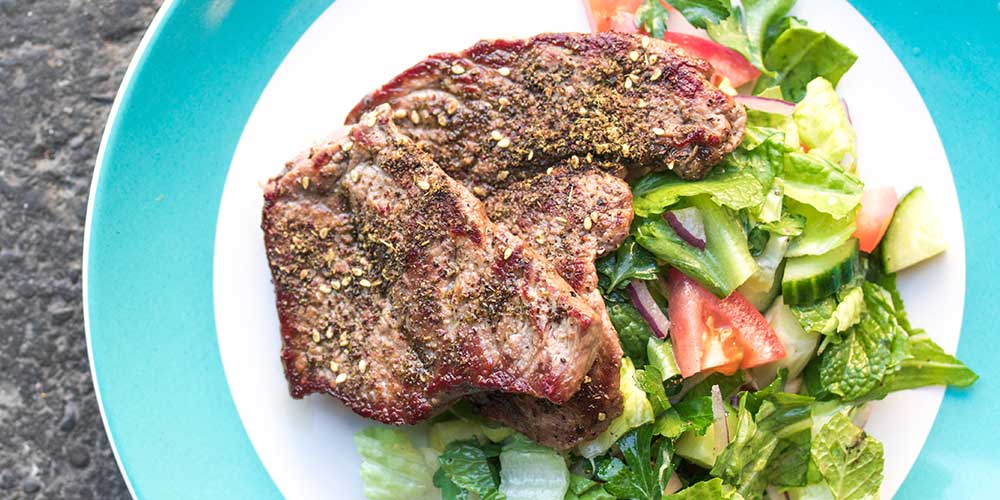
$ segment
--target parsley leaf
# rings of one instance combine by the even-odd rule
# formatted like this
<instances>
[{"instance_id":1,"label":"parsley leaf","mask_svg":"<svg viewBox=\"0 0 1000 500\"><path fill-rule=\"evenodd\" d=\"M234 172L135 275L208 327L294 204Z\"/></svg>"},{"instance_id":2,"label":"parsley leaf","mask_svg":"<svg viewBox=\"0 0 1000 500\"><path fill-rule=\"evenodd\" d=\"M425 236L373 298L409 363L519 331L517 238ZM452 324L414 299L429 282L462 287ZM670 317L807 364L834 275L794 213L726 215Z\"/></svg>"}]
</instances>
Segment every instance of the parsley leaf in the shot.
<instances>
[{"instance_id":1,"label":"parsley leaf","mask_svg":"<svg viewBox=\"0 0 1000 500\"><path fill-rule=\"evenodd\" d=\"M657 276L657 266L655 257L647 250L636 243L635 239L629 236L616 251L596 261L595 265L599 274L600 288L606 293L624 287L631 279L648 280L654 280Z\"/></svg>"},{"instance_id":2,"label":"parsley leaf","mask_svg":"<svg viewBox=\"0 0 1000 500\"><path fill-rule=\"evenodd\" d=\"M651 36L657 38L662 38L667 28L667 21L669 14L667 10L659 0L644 0L635 13L635 19L637 27L641 29Z\"/></svg>"},{"instance_id":3,"label":"parsley leaf","mask_svg":"<svg viewBox=\"0 0 1000 500\"><path fill-rule=\"evenodd\" d=\"M625 467L617 468L616 473L608 478L604 488L616 497L640 500L660 500L662 495L658 477L654 472L650 458L651 452L652 425L644 425L625 434L618 442L618 446L624 458Z\"/></svg>"},{"instance_id":4,"label":"parsley leaf","mask_svg":"<svg viewBox=\"0 0 1000 500\"><path fill-rule=\"evenodd\" d=\"M681 13L689 23L696 27L704 29L709 24L717 24L731 15L730 5L728 1L718 0L667 0L667 2Z\"/></svg>"}]
</instances>

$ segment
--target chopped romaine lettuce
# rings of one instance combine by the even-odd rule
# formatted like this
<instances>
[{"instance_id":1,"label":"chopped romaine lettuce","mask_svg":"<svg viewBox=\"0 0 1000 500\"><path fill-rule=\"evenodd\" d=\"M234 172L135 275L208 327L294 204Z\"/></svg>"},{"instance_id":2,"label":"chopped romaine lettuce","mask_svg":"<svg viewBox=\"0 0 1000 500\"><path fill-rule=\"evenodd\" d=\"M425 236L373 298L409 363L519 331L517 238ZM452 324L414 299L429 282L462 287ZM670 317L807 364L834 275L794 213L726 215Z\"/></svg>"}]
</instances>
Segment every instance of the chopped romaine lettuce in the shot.
<instances>
[{"instance_id":1,"label":"chopped romaine lettuce","mask_svg":"<svg viewBox=\"0 0 1000 500\"><path fill-rule=\"evenodd\" d=\"M623 413L612 421L608 428L591 441L579 445L577 449L578 454L586 458L592 458L604 453L623 435L630 430L650 422L654 420L653 409L645 393L635 382L635 368L630 358L623 358L621 368L620 387L623 397Z\"/></svg>"},{"instance_id":2,"label":"chopped romaine lettuce","mask_svg":"<svg viewBox=\"0 0 1000 500\"><path fill-rule=\"evenodd\" d=\"M424 455L412 443L408 436L400 430L383 427L369 427L355 434L355 442L358 452L362 459L361 470L361 477L364 484L364 493L369 500L393 500L398 498L429 499L437 494L432 481L433 471L426 461Z\"/></svg>"},{"instance_id":3,"label":"chopped romaine lettuce","mask_svg":"<svg viewBox=\"0 0 1000 500\"><path fill-rule=\"evenodd\" d=\"M813 438L810 457L836 499L841 500L859 500L876 497L881 484L884 465L884 453L882 444L856 426L843 413L836 413Z\"/></svg>"},{"instance_id":4,"label":"chopped romaine lettuce","mask_svg":"<svg viewBox=\"0 0 1000 500\"><path fill-rule=\"evenodd\" d=\"M661 381L664 382L673 377L681 375L673 353L672 343L668 340L661 340L654 337L650 337L647 343L647 356L650 365L656 368L661 377Z\"/></svg>"},{"instance_id":5,"label":"chopped romaine lettuce","mask_svg":"<svg viewBox=\"0 0 1000 500\"><path fill-rule=\"evenodd\" d=\"M706 250L700 250L683 241L660 216L639 221L635 230L636 241L656 256L693 278L720 297L726 297L757 270L757 265L747 246L747 238L740 222L732 212L713 203L704 195L688 199L692 204L698 208L705 222L706 238Z\"/></svg>"},{"instance_id":6,"label":"chopped romaine lettuce","mask_svg":"<svg viewBox=\"0 0 1000 500\"><path fill-rule=\"evenodd\" d=\"M718 478L714 478L709 480L698 482L674 494L665 496L663 500L742 500L742 496L737 493L734 488L728 485L724 484L722 480Z\"/></svg>"},{"instance_id":7,"label":"chopped romaine lettuce","mask_svg":"<svg viewBox=\"0 0 1000 500\"><path fill-rule=\"evenodd\" d=\"M763 187L751 171L723 166L716 168L702 181L686 181L669 172L660 172L643 177L633 187L634 209L637 216L646 217L662 213L685 197L708 194L713 202L736 210L759 206L764 200Z\"/></svg>"},{"instance_id":8,"label":"chopped romaine lettuce","mask_svg":"<svg viewBox=\"0 0 1000 500\"><path fill-rule=\"evenodd\" d=\"M856 211L838 221L828 214L818 211L810 205L786 198L784 202L785 208L789 216L799 218L805 221L802 233L792 241L786 254L787 257L795 257L807 255L822 255L841 245L851 237L856 228Z\"/></svg>"},{"instance_id":9,"label":"chopped romaine lettuce","mask_svg":"<svg viewBox=\"0 0 1000 500\"><path fill-rule=\"evenodd\" d=\"M843 219L853 212L859 205L864 185L857 177L844 171L839 166L816 155L800 153L789 153L784 156L784 168L781 176L785 196L810 205L817 210L830 215L835 219Z\"/></svg>"},{"instance_id":10,"label":"chopped romaine lettuce","mask_svg":"<svg viewBox=\"0 0 1000 500\"><path fill-rule=\"evenodd\" d=\"M830 82L823 78L816 78L808 83L805 98L797 104L793 114L798 130L801 143L809 148L809 153L822 157L853 172L856 168L856 135L839 96Z\"/></svg>"},{"instance_id":11,"label":"chopped romaine lettuce","mask_svg":"<svg viewBox=\"0 0 1000 500\"><path fill-rule=\"evenodd\" d=\"M473 439L479 442L486 442L486 437L480 424L458 419L456 420L449 420L433 423L428 432L428 439L430 446L439 452L443 452L446 446L453 441L463 441Z\"/></svg>"},{"instance_id":12,"label":"chopped romaine lettuce","mask_svg":"<svg viewBox=\"0 0 1000 500\"><path fill-rule=\"evenodd\" d=\"M738 52L765 75L774 75L765 65L762 53L765 38L769 27L780 22L794 4L796 0L744 0L742 4L743 10L733 9L730 16L719 22L705 25L709 36L717 42Z\"/></svg>"},{"instance_id":13,"label":"chopped romaine lettuce","mask_svg":"<svg viewBox=\"0 0 1000 500\"><path fill-rule=\"evenodd\" d=\"M516 434L506 441L499 456L500 468L500 483L499 490L505 500L563 500L569 488L570 474L564 458L554 450L536 444L521 435Z\"/></svg>"},{"instance_id":14,"label":"chopped romaine lettuce","mask_svg":"<svg viewBox=\"0 0 1000 500\"><path fill-rule=\"evenodd\" d=\"M780 130L784 135L784 144L791 148L799 149L800 145L797 128L793 117L774 113L768 113L763 111L747 109L747 127L765 127Z\"/></svg>"},{"instance_id":15,"label":"chopped romaine lettuce","mask_svg":"<svg viewBox=\"0 0 1000 500\"><path fill-rule=\"evenodd\" d=\"M752 414L746 407L746 396L741 399L737 415L737 423L734 429L730 429L730 440L728 445L717 458L711 470L711 474L722 479L728 484L735 486L740 494L746 498L760 498L767 485L766 469L771 456L778 444L777 436L772 432L759 430Z\"/></svg>"},{"instance_id":16,"label":"chopped romaine lettuce","mask_svg":"<svg viewBox=\"0 0 1000 500\"><path fill-rule=\"evenodd\" d=\"M773 86L780 86L784 98L793 101L800 101L806 94L807 84L818 77L823 77L835 86L857 59L856 55L848 48L824 33L811 30L798 20L786 18L785 28L768 48L764 58L765 65L774 72L774 77L764 76L759 79L755 87L755 91L762 91Z\"/></svg>"}]
</instances>

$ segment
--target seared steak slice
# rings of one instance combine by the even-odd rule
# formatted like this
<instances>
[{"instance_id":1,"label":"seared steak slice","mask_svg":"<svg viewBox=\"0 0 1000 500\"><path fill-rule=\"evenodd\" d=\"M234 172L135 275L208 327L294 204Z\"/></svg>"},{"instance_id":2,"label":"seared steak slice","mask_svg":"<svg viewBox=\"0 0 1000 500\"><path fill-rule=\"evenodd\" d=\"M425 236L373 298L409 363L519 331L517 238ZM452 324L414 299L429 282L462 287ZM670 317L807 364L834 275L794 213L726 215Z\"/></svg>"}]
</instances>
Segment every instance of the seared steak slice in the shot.
<instances>
[{"instance_id":1,"label":"seared steak slice","mask_svg":"<svg viewBox=\"0 0 1000 500\"><path fill-rule=\"evenodd\" d=\"M460 396L484 390L521 393L561 404L577 392L603 338L601 320L590 306L559 277L552 265L516 236L488 221L482 203L449 176L392 125L388 105L362 117L346 136L312 149L266 185L262 227L276 292L283 344L282 359L294 398L314 392L330 392L359 414L387 423L414 423L435 413Z\"/></svg>"},{"instance_id":2,"label":"seared steak slice","mask_svg":"<svg viewBox=\"0 0 1000 500\"><path fill-rule=\"evenodd\" d=\"M523 179L548 166L576 156L579 161L593 161L624 166L632 178L651 171L671 169L684 179L700 179L741 141L745 122L745 110L706 79L711 66L670 43L642 36L610 32L593 34L552 33L521 40L482 41L460 53L441 53L425 59L362 100L346 119L352 124L365 112L383 103L390 103L395 111L397 124L437 161L443 169L472 188L481 197L506 181Z\"/></svg>"},{"instance_id":3,"label":"seared steak slice","mask_svg":"<svg viewBox=\"0 0 1000 500\"><path fill-rule=\"evenodd\" d=\"M600 315L603 335L601 349L579 391L564 405L556 405L546 400L528 396L493 392L474 395L470 399L485 416L514 428L536 441L558 449L565 449L592 438L604 430L622 411L622 397L619 386L622 351L615 331L608 318L603 299L597 288L597 277L594 262L596 258L618 247L627 236L633 215L631 194L628 185L619 179L603 172L560 169L550 174L513 184L487 199L487 214L498 226L509 229L549 259L560 273L588 302Z\"/></svg>"}]
</instances>

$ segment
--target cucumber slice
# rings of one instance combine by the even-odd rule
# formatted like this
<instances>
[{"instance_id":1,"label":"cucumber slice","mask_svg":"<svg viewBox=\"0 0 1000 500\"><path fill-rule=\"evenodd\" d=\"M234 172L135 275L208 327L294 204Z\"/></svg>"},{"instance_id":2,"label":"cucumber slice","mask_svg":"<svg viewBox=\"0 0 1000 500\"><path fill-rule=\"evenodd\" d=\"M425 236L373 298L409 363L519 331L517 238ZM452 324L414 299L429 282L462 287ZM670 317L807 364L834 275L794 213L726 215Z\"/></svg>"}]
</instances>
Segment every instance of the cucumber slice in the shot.
<instances>
[{"instance_id":1,"label":"cucumber slice","mask_svg":"<svg viewBox=\"0 0 1000 500\"><path fill-rule=\"evenodd\" d=\"M882 242L882 261L887 272L893 273L939 254L946 250L945 232L930 199L922 187L916 187L902 199L896 209L889 227Z\"/></svg>"},{"instance_id":2,"label":"cucumber slice","mask_svg":"<svg viewBox=\"0 0 1000 500\"><path fill-rule=\"evenodd\" d=\"M647 346L647 355L649 360L649 364L653 366L659 371L664 382L669 379L681 374L674 356L671 342L667 340L660 340L651 336L648 341Z\"/></svg>"},{"instance_id":3,"label":"cucumber slice","mask_svg":"<svg viewBox=\"0 0 1000 500\"><path fill-rule=\"evenodd\" d=\"M852 280L859 267L858 254L858 240L853 238L824 254L816 256L804 256L787 259L782 282L782 292L785 303L789 305L798 305L809 304L832 295L844 284Z\"/></svg>"},{"instance_id":4,"label":"cucumber slice","mask_svg":"<svg viewBox=\"0 0 1000 500\"><path fill-rule=\"evenodd\" d=\"M781 279L783 260L789 245L789 238L785 236L771 235L763 251L757 258L758 270L737 289L759 311L763 312L771 305L780 292L781 288Z\"/></svg>"}]
</instances>

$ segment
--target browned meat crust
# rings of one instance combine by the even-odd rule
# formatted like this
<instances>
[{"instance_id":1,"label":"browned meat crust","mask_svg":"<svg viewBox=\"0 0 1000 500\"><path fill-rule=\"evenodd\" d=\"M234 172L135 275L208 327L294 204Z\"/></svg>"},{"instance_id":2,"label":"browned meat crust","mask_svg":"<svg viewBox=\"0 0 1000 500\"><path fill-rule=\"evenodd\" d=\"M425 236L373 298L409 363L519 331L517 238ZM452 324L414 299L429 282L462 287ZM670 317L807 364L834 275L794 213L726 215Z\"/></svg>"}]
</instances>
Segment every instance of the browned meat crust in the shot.
<instances>
[{"instance_id":1,"label":"browned meat crust","mask_svg":"<svg viewBox=\"0 0 1000 500\"><path fill-rule=\"evenodd\" d=\"M462 395L487 390L525 394L563 404L577 392L603 338L601 318L556 272L555 268L518 237L488 221L482 203L439 168L391 123L388 105L365 116L344 137L308 151L267 184L262 226L275 288L283 341L282 358L293 397L324 391L340 399L359 414L387 423L413 423L429 416Z\"/></svg>"},{"instance_id":2,"label":"browned meat crust","mask_svg":"<svg viewBox=\"0 0 1000 500\"><path fill-rule=\"evenodd\" d=\"M618 247L627 236L633 216L631 195L628 185L618 178L595 170L583 171L559 168L552 173L510 185L487 200L487 214L498 226L508 228L551 261L561 275L600 315L603 335L601 349L579 391L564 405L555 405L545 400L528 396L497 393L486 393L470 398L484 416L508 425L538 442L559 449L566 449L594 437L605 429L622 411L622 396L619 388L621 351L617 335L607 315L603 299L597 289L597 278L594 262L596 258Z\"/></svg>"},{"instance_id":3,"label":"browned meat crust","mask_svg":"<svg viewBox=\"0 0 1000 500\"><path fill-rule=\"evenodd\" d=\"M701 179L723 156L733 150L741 139L745 122L745 110L706 79L710 67L705 61L691 57L672 44L642 36L617 33L580 34L552 33L521 40L483 41L460 53L435 54L407 70L362 100L347 118L347 123L355 122L362 113L382 103L390 103L396 114L396 121L404 133L414 138L449 174L471 186L481 196L511 180L524 179L545 168L576 156L578 160L625 166L631 177L669 168L685 179Z\"/></svg>"}]
</instances>

